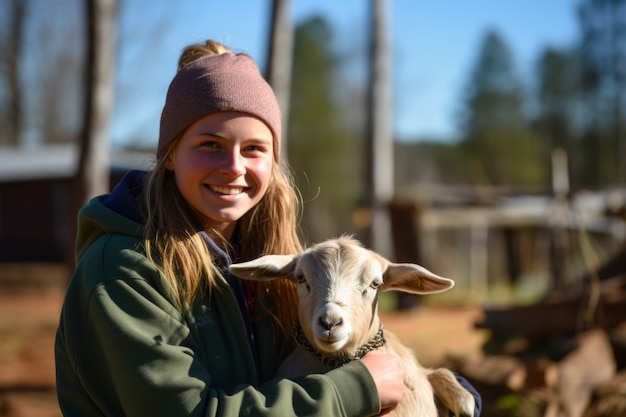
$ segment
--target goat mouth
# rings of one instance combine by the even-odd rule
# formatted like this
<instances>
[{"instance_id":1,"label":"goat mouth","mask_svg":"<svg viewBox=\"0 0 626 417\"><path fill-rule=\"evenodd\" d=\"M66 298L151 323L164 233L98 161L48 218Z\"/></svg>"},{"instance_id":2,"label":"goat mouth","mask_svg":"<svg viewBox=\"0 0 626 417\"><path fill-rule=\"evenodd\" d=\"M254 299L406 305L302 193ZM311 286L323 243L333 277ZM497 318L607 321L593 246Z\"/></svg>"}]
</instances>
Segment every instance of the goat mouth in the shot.
<instances>
[{"instance_id":1,"label":"goat mouth","mask_svg":"<svg viewBox=\"0 0 626 417\"><path fill-rule=\"evenodd\" d=\"M338 340L330 343L328 337L324 338L314 337L312 344L307 338L299 325L295 328L294 337L296 342L299 346L307 351L320 361L334 368L344 365L352 360L361 358L374 349L385 345L386 342L382 322L377 333L368 343L358 348L352 355L345 351L345 342L337 346ZM341 340L346 341L347 336Z\"/></svg>"},{"instance_id":2,"label":"goat mouth","mask_svg":"<svg viewBox=\"0 0 626 417\"><path fill-rule=\"evenodd\" d=\"M321 351L327 353L336 353L340 352L340 351L344 345L345 344L341 341L326 341L318 340L318 343L316 343L316 347Z\"/></svg>"},{"instance_id":3,"label":"goat mouth","mask_svg":"<svg viewBox=\"0 0 626 417\"><path fill-rule=\"evenodd\" d=\"M348 337L338 337L331 333L330 334L326 334L316 337L316 344L318 349L325 352L330 353L338 352L340 350L345 346Z\"/></svg>"}]
</instances>

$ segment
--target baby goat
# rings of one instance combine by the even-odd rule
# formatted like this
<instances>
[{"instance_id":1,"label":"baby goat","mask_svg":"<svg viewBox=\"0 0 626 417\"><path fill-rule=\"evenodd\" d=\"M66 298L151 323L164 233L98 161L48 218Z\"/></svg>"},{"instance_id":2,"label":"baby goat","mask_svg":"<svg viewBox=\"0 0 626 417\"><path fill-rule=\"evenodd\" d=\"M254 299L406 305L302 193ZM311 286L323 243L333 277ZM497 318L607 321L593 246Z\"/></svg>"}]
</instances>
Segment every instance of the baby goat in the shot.
<instances>
[{"instance_id":1,"label":"baby goat","mask_svg":"<svg viewBox=\"0 0 626 417\"><path fill-rule=\"evenodd\" d=\"M410 390L393 412L394 416L421 416L436 417L440 406L443 415L448 415L446 410L450 410L458 417L472 417L474 410L474 397L458 383L451 371L442 368L433 370L421 367L413 352L401 343L397 337L388 330L383 333L377 310L379 294L384 291L395 290L418 294L431 294L445 291L455 286L453 281L436 275L418 265L392 263L380 255L363 247L359 242L348 236L319 243L300 254L292 255L269 255L247 262L231 265L230 272L243 279L256 280L290 279L296 281L299 300L298 313L299 325L295 337L299 346L281 365L277 375L289 378L312 373L322 373L354 359L359 359L372 349L379 347L387 353L396 355L405 368L407 386Z\"/></svg>"}]
</instances>

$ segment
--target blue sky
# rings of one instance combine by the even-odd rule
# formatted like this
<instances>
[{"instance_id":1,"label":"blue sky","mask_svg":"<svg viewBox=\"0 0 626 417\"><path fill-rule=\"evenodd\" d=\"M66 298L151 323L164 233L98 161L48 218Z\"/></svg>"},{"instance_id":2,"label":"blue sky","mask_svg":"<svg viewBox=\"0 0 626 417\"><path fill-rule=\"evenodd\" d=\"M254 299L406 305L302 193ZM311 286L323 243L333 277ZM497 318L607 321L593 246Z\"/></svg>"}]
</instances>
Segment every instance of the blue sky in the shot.
<instances>
[{"instance_id":1,"label":"blue sky","mask_svg":"<svg viewBox=\"0 0 626 417\"><path fill-rule=\"evenodd\" d=\"M497 29L512 50L519 74L524 77L532 70L539 51L546 46L567 47L577 42L576 0L389 0L395 70L394 79L396 120L394 126L396 136L403 139L422 137L447 138L454 134L454 115L459 102L461 90L466 83L483 35L488 28ZM122 143L138 132L156 141L160 111L168 84L174 74L177 58L184 45L210 38L220 40L233 48L250 53L262 67L265 59L270 0L184 0L174 3L166 1L159 7L157 2L143 0L135 3L140 6L128 11L128 22L122 22L128 37L143 19L162 19L164 23L161 33L151 35L157 40L149 48L150 60L141 60L142 51L126 47L121 58L121 79L125 71L139 71L146 75L121 93L143 97L140 106L134 105L130 108L119 105L113 123L113 143ZM292 0L292 12L296 23L316 13L325 16L333 25L338 42L343 45L365 40L365 28L370 0Z\"/></svg>"}]
</instances>

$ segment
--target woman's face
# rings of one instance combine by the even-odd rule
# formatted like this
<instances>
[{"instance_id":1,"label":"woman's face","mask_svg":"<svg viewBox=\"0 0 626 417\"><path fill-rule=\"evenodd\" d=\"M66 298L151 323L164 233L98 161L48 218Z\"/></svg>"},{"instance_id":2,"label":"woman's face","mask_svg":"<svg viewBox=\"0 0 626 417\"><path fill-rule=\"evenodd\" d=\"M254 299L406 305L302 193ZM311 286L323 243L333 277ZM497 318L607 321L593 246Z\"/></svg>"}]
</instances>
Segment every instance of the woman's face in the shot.
<instances>
[{"instance_id":1,"label":"woman's face","mask_svg":"<svg viewBox=\"0 0 626 417\"><path fill-rule=\"evenodd\" d=\"M166 168L174 172L176 183L183 197L200 216L205 230L214 229L219 230L225 238L230 239L237 221L261 200L267 189L270 181L273 162L273 137L270 129L260 120L246 113L232 112L222 112L208 115L192 124L184 133L167 160Z\"/></svg>"}]
</instances>

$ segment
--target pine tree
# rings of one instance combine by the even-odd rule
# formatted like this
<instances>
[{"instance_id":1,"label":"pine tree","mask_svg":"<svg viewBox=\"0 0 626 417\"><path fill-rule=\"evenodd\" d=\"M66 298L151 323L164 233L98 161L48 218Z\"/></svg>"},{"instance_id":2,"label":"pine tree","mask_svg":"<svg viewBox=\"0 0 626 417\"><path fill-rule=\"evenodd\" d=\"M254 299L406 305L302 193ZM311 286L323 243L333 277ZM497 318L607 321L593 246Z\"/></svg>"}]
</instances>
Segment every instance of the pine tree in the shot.
<instances>
[{"instance_id":1,"label":"pine tree","mask_svg":"<svg viewBox=\"0 0 626 417\"><path fill-rule=\"evenodd\" d=\"M489 31L485 37L467 87L461 122L463 145L472 159L469 175L475 182L502 185L536 185L545 182L545 163L541 158L540 149L536 140L527 128L527 120L524 108L524 97L522 85L517 76L512 53L503 39L496 31Z\"/></svg>"}]
</instances>

